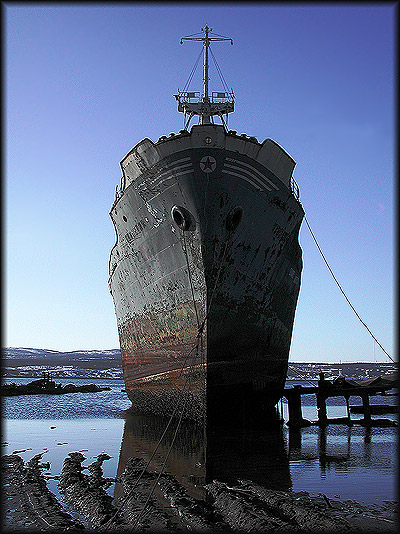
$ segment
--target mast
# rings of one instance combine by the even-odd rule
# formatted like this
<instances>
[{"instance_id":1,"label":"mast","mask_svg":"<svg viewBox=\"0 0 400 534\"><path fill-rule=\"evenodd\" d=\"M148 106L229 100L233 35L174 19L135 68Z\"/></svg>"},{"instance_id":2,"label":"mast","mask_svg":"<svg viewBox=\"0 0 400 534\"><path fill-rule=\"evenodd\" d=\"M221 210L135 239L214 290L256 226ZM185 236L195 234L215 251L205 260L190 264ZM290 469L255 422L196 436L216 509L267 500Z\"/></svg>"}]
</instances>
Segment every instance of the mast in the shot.
<instances>
[{"instance_id":1,"label":"mast","mask_svg":"<svg viewBox=\"0 0 400 534\"><path fill-rule=\"evenodd\" d=\"M185 129L194 115L199 115L200 119L200 124L211 124L211 118L215 115L219 116L226 127L226 125L222 116L234 111L234 96L233 91L216 92L212 94L210 100L209 91L209 49L211 41L230 41L233 46L233 39L217 35L209 36L213 29L206 26L200 30L205 33L203 37L198 34L193 34L192 36L182 37L180 43L186 40L197 41L202 41L204 48L203 79L203 94L200 100L199 93L183 91L178 90L178 94L174 95L178 103L178 111L182 112L189 117L185 125Z\"/></svg>"},{"instance_id":2,"label":"mast","mask_svg":"<svg viewBox=\"0 0 400 534\"><path fill-rule=\"evenodd\" d=\"M210 40L208 35L209 31L209 28L207 24L204 29L205 35L203 39L204 45L204 74L203 78L204 84L204 102L209 102L208 91L208 80L209 82L208 73L208 49L210 44Z\"/></svg>"}]
</instances>

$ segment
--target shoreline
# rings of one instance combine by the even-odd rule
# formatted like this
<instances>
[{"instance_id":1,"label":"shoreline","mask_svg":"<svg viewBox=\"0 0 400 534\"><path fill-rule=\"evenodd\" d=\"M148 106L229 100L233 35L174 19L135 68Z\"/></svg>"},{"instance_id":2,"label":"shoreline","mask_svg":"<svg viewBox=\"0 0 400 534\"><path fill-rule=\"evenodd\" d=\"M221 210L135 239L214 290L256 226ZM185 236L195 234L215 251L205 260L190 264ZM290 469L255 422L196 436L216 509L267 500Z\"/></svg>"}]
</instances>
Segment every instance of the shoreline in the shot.
<instances>
[{"instance_id":1,"label":"shoreline","mask_svg":"<svg viewBox=\"0 0 400 534\"><path fill-rule=\"evenodd\" d=\"M165 471L156 485L146 519L140 528L146 531L249 531L286 530L302 532L332 532L335 528L321 528L323 521L340 521L340 532L352 531L359 532L397 532L397 492L394 486L397 431L393 429L366 428L356 425L352 428L334 425L323 432L313 426L294 433L284 426L278 436L258 428L253 432L238 433L232 429L218 437L215 467L209 471L216 480L207 485L208 501L203 501L204 480L187 481L187 476L198 475L196 440L192 430L183 433L183 442L177 442ZM130 530L137 523L141 508L148 499L169 445L169 440L146 472L139 487L131 490L144 466L140 463L151 455L165 426L164 421L132 414L124 407L127 401L117 380L117 388L107 380L105 384L113 386L112 393L96 393L92 395L67 395L60 398L35 396L5 399L5 403L16 416L4 421L6 428L2 462L22 462L22 482L15 479L10 485L3 473L3 527L6 532L49 530L59 531L67 528L50 526L62 522L73 530ZM63 465L72 453L76 465L68 484L64 475L64 488L70 497L67 503L59 485ZM314 522L315 530L299 528L303 510L322 515L322 519ZM53 468L34 474L30 460L44 451L46 455L37 462L50 460ZM107 524L116 510L117 497L126 500L118 525ZM340 416L346 405L333 404L329 406L329 416ZM304 408L305 416L310 417L315 409L313 398ZM100 465L100 451L111 453L113 458ZM33 476L37 484L26 491L26 484ZM104 484L95 483L95 472L103 479ZM88 457L79 464L79 453ZM193 483L202 491L191 491ZM385 401L392 405L395 399L391 397ZM285 415L288 407L283 403L282 410ZM42 509L42 503L51 503ZM104 475L98 471L104 467Z\"/></svg>"},{"instance_id":2,"label":"shoreline","mask_svg":"<svg viewBox=\"0 0 400 534\"><path fill-rule=\"evenodd\" d=\"M42 454L38 454L26 462L16 454L2 456L3 488L2 496L3 514L3 527L5 531L38 530L68 530L78 532L85 530L142 530L150 532L189 530L196 532L289 530L299 532L397 532L397 501L387 501L380 505L364 505L352 500L345 501L329 499L321 493L318 497L312 497L306 492L278 491L268 489L251 481L239 480L232 486L218 480L206 485L208 499L201 501L190 497L185 489L172 475L148 470L142 458L134 457L129 460L124 471L116 480L122 490L119 505L115 505L114 499L107 494L106 489L115 480L103 477L102 463L110 457L104 452L86 468L81 465L85 458L80 452L71 452L64 459L59 485L63 502L59 502L53 493L48 489L45 476L40 472L49 466L41 461Z\"/></svg>"}]
</instances>

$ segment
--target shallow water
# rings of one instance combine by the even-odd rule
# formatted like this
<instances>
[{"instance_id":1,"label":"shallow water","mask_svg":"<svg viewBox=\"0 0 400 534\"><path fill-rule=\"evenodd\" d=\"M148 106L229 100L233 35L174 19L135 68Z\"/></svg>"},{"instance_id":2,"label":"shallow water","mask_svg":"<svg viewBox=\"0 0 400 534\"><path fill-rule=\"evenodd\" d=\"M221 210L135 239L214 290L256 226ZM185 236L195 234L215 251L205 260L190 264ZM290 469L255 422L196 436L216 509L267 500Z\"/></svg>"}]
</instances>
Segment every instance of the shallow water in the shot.
<instances>
[{"instance_id":1,"label":"shallow water","mask_svg":"<svg viewBox=\"0 0 400 534\"><path fill-rule=\"evenodd\" d=\"M227 429L219 431L209 440L208 447L213 450L211 470L214 477L231 483L238 478L249 479L275 489L307 491L314 495L322 492L330 498L352 499L368 504L397 499L397 429L392 427L367 429L361 426L329 425L325 431L313 426L290 432L285 424L278 430L268 430L260 425L258 429L249 430ZM137 455L149 460L166 425L166 421L159 418L134 415L127 410L130 406L122 380L105 380L65 379L58 382L79 384L95 382L99 385L111 386L112 390L96 393L77 393L61 395L38 395L3 398L2 454L10 454L17 450L26 462L35 454L45 451L43 461L52 463L47 475L60 475L63 459L72 451L81 451L85 456L84 466L88 466L103 451L113 457L103 463L104 476L114 478L124 467L127 458ZM203 435L192 426L181 427L167 464L167 470L175 474L194 497L203 497L204 463ZM336 398L328 400L328 417L342 417L346 415L345 399ZM174 428L172 427L157 451L150 468L158 468L162 465ZM310 395L304 402L303 417L316 420L315 396ZM376 398L372 402L396 404L397 397ZM58 495L57 481L49 479L49 489ZM287 405L282 403L283 415L287 419ZM113 486L108 491L112 495L119 490ZM351 399L351 404L357 404L357 399ZM28 382L27 378L13 381ZM354 420L361 416L351 414Z\"/></svg>"},{"instance_id":2,"label":"shallow water","mask_svg":"<svg viewBox=\"0 0 400 534\"><path fill-rule=\"evenodd\" d=\"M129 408L131 404L124 390L124 380L90 379L58 379L55 383L80 385L89 384L94 384L105 387L111 387L111 391L103 391L92 393L74 393L58 395L33 395L25 396L3 397L3 416L7 419L79 419L104 418L120 418L121 410ZM6 383L26 384L33 379L7 379Z\"/></svg>"}]
</instances>

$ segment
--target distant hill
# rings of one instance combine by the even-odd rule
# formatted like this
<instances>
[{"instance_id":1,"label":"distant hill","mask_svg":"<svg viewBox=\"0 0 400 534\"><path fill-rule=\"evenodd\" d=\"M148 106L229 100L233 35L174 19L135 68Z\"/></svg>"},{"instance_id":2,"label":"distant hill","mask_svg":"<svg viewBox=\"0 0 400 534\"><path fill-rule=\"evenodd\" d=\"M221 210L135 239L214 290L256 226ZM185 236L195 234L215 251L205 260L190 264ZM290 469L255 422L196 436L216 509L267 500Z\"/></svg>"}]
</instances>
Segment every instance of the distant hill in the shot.
<instances>
[{"instance_id":1,"label":"distant hill","mask_svg":"<svg viewBox=\"0 0 400 534\"><path fill-rule=\"evenodd\" d=\"M2 349L2 364L6 367L13 367L38 366L44 365L53 367L62 366L71 366L82 369L89 369L100 370L107 369L111 367L121 367L121 357L119 349L103 350L82 350L66 352L56 351L48 349L24 348L15 348L11 347Z\"/></svg>"},{"instance_id":2,"label":"distant hill","mask_svg":"<svg viewBox=\"0 0 400 534\"><path fill-rule=\"evenodd\" d=\"M44 368L51 369L55 376L111 376L115 377L122 376L122 367L120 349L102 350L83 350L64 352L47 349L25 348L3 348L2 353L2 364L3 376L39 376ZM369 362L327 363L298 362L289 362L288 379L300 379L317 380L320 372L324 371L326 379L334 378L339 375L352 378L365 379L391 375L397 372L398 368L397 363Z\"/></svg>"}]
</instances>

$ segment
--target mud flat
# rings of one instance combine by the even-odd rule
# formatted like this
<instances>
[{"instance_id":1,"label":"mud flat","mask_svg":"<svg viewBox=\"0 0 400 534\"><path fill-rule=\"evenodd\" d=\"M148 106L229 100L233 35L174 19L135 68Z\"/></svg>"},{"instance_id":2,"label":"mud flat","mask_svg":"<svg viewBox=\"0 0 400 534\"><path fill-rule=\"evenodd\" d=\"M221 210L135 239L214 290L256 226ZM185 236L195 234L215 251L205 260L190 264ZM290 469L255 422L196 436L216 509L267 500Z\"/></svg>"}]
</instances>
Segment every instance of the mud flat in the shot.
<instances>
[{"instance_id":1,"label":"mud flat","mask_svg":"<svg viewBox=\"0 0 400 534\"><path fill-rule=\"evenodd\" d=\"M115 480L103 477L102 463L110 458L106 453L100 454L94 462L85 468L81 463L86 459L81 452L72 452L65 458L59 480L59 488L64 505L72 514L67 513L61 504L48 489L41 469L48 468L48 464L41 464L41 454L35 456L25 464L21 457L15 454L2 457L3 488L3 527L5 531L62 531L79 532L83 530L98 531L129 531L166 532L186 531L199 532L265 532L269 531L292 532L397 532L397 503L388 502L381 506L364 506L354 501L344 501L332 500L323 495L312 497L306 492L297 493L271 490L247 480L239 480L233 486L216 480L207 485L208 497L206 501L193 499L172 474L149 471L143 459L136 457L129 458L123 473ZM114 481L118 488L118 501L109 496L106 490Z\"/></svg>"},{"instance_id":2,"label":"mud flat","mask_svg":"<svg viewBox=\"0 0 400 534\"><path fill-rule=\"evenodd\" d=\"M46 481L41 472L42 468L48 468L48 464L40 463L42 454L36 455L25 465L23 459L15 454L1 457L2 487L2 531L8 532L33 531L43 531L47 530L60 531L81 532L84 528L83 524L77 521L64 511L62 506L47 487Z\"/></svg>"}]
</instances>

